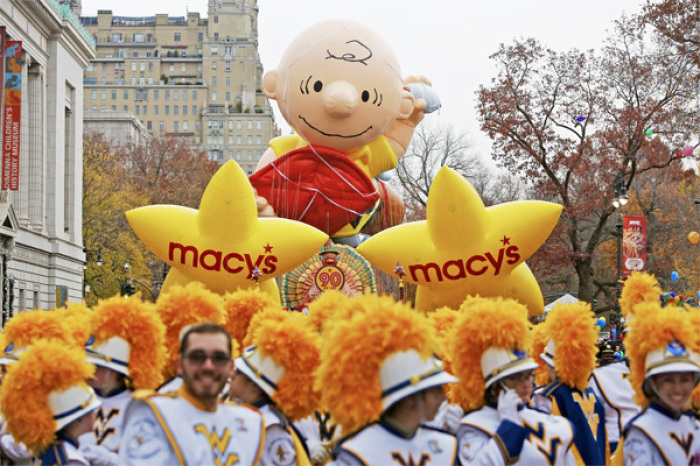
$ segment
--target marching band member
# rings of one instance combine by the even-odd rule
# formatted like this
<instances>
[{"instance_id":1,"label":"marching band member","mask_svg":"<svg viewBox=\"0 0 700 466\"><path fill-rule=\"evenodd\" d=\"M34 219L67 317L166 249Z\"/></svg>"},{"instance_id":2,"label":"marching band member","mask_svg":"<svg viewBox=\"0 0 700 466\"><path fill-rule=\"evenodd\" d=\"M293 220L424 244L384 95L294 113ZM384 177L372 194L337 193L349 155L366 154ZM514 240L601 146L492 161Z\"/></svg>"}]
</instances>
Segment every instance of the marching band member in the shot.
<instances>
[{"instance_id":1,"label":"marching band member","mask_svg":"<svg viewBox=\"0 0 700 466\"><path fill-rule=\"evenodd\" d=\"M320 402L320 394L313 389L313 374L320 362L320 338L308 324L305 315L277 309L268 309L252 318L248 334L252 344L234 361L235 371L230 382L229 393L233 399L253 405L261 411L265 425L265 442L260 462L262 466L310 465L309 456L303 438L291 423L310 415Z\"/></svg>"},{"instance_id":2,"label":"marching band member","mask_svg":"<svg viewBox=\"0 0 700 466\"><path fill-rule=\"evenodd\" d=\"M66 345L81 349L84 343L78 335L84 336L87 332L88 324L76 313L69 316L60 312L50 311L39 311L21 313L12 317L5 325L2 332L4 353L0 357L0 367L4 371L6 366L16 363L18 359L18 355L25 351L29 345L42 338L60 340ZM0 426L0 456L4 459L8 459L14 464L32 464L32 453L20 442L16 442L12 435L6 431L6 424L3 420ZM79 333L84 329L84 334Z\"/></svg>"},{"instance_id":3,"label":"marching band member","mask_svg":"<svg viewBox=\"0 0 700 466\"><path fill-rule=\"evenodd\" d=\"M182 379L182 385L177 391L166 394L143 391L134 393L132 400L127 406L119 455L119 464L179 465L230 464L253 465L258 463L265 435L262 415L256 409L248 406L219 404L219 395L232 371L233 363L231 356L232 341L230 336L221 325L204 322L188 328L183 335L177 367L178 372Z\"/></svg>"},{"instance_id":4,"label":"marching band member","mask_svg":"<svg viewBox=\"0 0 700 466\"><path fill-rule=\"evenodd\" d=\"M18 362L9 367L0 389L0 397L8 432L32 451L37 459L37 464L58 465L87 465L91 464L78 452L78 437L92 428L95 410L101 405L93 390L84 381L92 375L94 368L85 361L84 351L77 347L66 346L62 341L40 339L33 343L27 350L18 355Z\"/></svg>"},{"instance_id":5,"label":"marching band member","mask_svg":"<svg viewBox=\"0 0 700 466\"><path fill-rule=\"evenodd\" d=\"M591 373L595 367L598 335L594 328L593 313L589 304L582 302L563 305L559 304L554 307L543 324L547 343L540 357L545 364L551 382L535 392L552 402L551 413L565 417L572 423L574 430L574 444L571 449L577 464L596 465L608 464L610 456L605 427L605 417L604 408L588 384Z\"/></svg>"},{"instance_id":6,"label":"marching band member","mask_svg":"<svg viewBox=\"0 0 700 466\"><path fill-rule=\"evenodd\" d=\"M155 389L160 382L166 359L165 348L165 328L153 305L133 298L116 296L99 302L90 318L91 337L86 346L88 361L96 366L95 375L88 382L95 391L102 404L97 411L95 423L92 431L80 437L80 452L94 464L114 465L118 463L118 451L121 440L122 414L131 398L132 391L142 389Z\"/></svg>"},{"instance_id":7,"label":"marching band member","mask_svg":"<svg viewBox=\"0 0 700 466\"><path fill-rule=\"evenodd\" d=\"M452 386L454 398L469 412L462 420L457 436L460 443L459 457L462 464L499 464L552 465L575 464L570 449L573 440L573 431L570 422L563 418L535 410L528 405L533 388L533 371L538 365L523 349L528 347L529 333L526 307L513 300L500 298L484 299L472 299L464 303L449 335L448 350L454 373L462 381Z\"/></svg>"},{"instance_id":8,"label":"marching band member","mask_svg":"<svg viewBox=\"0 0 700 466\"><path fill-rule=\"evenodd\" d=\"M163 383L156 390L161 393L168 393L177 390L182 383L182 379L177 373L176 367L179 356L178 350L181 344L181 337L187 327L202 322L212 322L223 325L225 319L221 297L209 291L200 282L193 282L183 286L173 286L159 296L156 306L157 312L166 328L165 344L168 357L163 373Z\"/></svg>"},{"instance_id":9,"label":"marching band member","mask_svg":"<svg viewBox=\"0 0 700 466\"><path fill-rule=\"evenodd\" d=\"M305 438L311 461L315 465L321 465L326 463L330 460L333 447L342 436L342 427L338 425L330 413L317 407L311 415L295 422L295 426ZM323 337L325 329L330 327L335 319L349 319L356 307L349 303L350 299L346 294L338 290L326 290L319 298L310 303L307 310L307 322Z\"/></svg>"},{"instance_id":10,"label":"marching band member","mask_svg":"<svg viewBox=\"0 0 700 466\"><path fill-rule=\"evenodd\" d=\"M352 302L362 309L347 320L338 320L325 332L317 381L322 393L322 406L329 411L346 432L352 432L339 442L334 452L336 465L422 464L451 465L457 461L457 441L451 434L425 426L424 422L432 420L445 398L442 388L442 384L457 382L456 378L445 372L441 361L434 356L437 344L433 329L424 317L403 304L394 302L392 298L366 295Z\"/></svg>"},{"instance_id":11,"label":"marching band member","mask_svg":"<svg viewBox=\"0 0 700 466\"><path fill-rule=\"evenodd\" d=\"M700 460L700 423L688 412L684 411L694 388L700 380L698 333L700 329L691 320L685 310L670 306L663 309L656 303L642 303L635 307L635 317L630 324L630 330L626 339L626 346L630 358L631 382L636 394L635 400L643 407L643 411L629 422L624 430L621 450L615 457L616 463L635 465L660 464L697 464Z\"/></svg>"}]
</instances>

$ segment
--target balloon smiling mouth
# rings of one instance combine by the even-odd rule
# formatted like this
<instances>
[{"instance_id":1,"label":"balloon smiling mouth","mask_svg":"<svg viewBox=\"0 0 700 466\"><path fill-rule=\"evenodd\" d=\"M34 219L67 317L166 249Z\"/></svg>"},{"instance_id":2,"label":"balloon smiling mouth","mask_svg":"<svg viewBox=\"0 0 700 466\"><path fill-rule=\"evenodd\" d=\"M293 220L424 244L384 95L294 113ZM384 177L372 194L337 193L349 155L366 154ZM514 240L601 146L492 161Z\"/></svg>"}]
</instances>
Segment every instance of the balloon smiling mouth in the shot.
<instances>
[{"instance_id":1,"label":"balloon smiling mouth","mask_svg":"<svg viewBox=\"0 0 700 466\"><path fill-rule=\"evenodd\" d=\"M317 128L308 122L303 116L299 115L299 117L308 127L321 134L325 136L333 137L346 138L353 138L361 136L369 131L374 127L371 125L364 130L362 132L350 135L335 134L327 133Z\"/></svg>"}]
</instances>

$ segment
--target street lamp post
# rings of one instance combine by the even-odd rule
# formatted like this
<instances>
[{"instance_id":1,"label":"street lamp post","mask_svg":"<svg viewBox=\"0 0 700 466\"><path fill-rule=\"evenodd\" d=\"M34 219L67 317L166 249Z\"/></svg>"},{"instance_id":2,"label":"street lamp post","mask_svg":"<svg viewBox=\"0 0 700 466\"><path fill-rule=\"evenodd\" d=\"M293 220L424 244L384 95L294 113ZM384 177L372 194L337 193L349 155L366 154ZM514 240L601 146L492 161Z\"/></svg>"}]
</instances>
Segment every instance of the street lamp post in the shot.
<instances>
[{"instance_id":1,"label":"street lamp post","mask_svg":"<svg viewBox=\"0 0 700 466\"><path fill-rule=\"evenodd\" d=\"M87 283L87 258L89 257L90 253L94 254L95 250L91 250L85 247L84 246L83 251L86 255L86 261L83 266L83 291L82 296L83 294L83 300L85 299L87 294L91 289ZM98 267L101 267L103 263L103 259L101 253L101 247L97 251L97 256L95 262Z\"/></svg>"},{"instance_id":2,"label":"street lamp post","mask_svg":"<svg viewBox=\"0 0 700 466\"><path fill-rule=\"evenodd\" d=\"M620 312L619 300L621 296L623 275L623 217L622 212L618 212L616 223L617 249L617 274L615 288L615 293L616 297L615 308L616 312ZM628 204L629 198L625 184L624 169L620 169L615 180L615 190L614 197L612 201L612 205L616 210Z\"/></svg>"},{"instance_id":3,"label":"street lamp post","mask_svg":"<svg viewBox=\"0 0 700 466\"><path fill-rule=\"evenodd\" d=\"M130 266L127 260L124 266L125 270L128 271L128 275L120 285L120 292L122 296L128 297L136 293L136 286L132 283L136 283L142 287L150 293L155 303L157 296L153 290L145 284L139 280L132 277Z\"/></svg>"}]
</instances>

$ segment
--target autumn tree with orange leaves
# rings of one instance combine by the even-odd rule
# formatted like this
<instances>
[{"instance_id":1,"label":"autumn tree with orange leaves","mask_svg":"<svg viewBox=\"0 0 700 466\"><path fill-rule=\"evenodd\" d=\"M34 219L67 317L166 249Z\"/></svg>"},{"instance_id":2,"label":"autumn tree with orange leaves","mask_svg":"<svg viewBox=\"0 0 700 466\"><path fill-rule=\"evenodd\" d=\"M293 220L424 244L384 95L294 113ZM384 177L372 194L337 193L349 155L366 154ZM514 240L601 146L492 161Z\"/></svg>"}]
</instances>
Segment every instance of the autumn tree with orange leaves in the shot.
<instances>
[{"instance_id":1,"label":"autumn tree with orange leaves","mask_svg":"<svg viewBox=\"0 0 700 466\"><path fill-rule=\"evenodd\" d=\"M202 195L209 181L220 165L210 160L204 152L196 152L183 140L156 134L141 143L129 142L122 144L108 140L96 133L89 133L84 136L84 182L83 213L84 221L83 234L86 248L92 253L87 262L86 279L92 290L87 302L94 303L95 299L115 295L119 290L119 281L123 281L125 275L124 262L129 261L132 277L145 283L157 293L159 283L163 281L168 268L148 250L131 230L124 213L130 209L153 204L170 204L197 208ZM97 252L102 252L103 265L98 267L95 262ZM149 292L137 285L137 291L142 291L145 299L152 299Z\"/></svg>"},{"instance_id":2,"label":"autumn tree with orange leaves","mask_svg":"<svg viewBox=\"0 0 700 466\"><path fill-rule=\"evenodd\" d=\"M694 63L687 56L668 53L668 39L658 35L636 18L616 21L614 32L599 53L572 51L562 53L545 48L535 39L519 40L509 45L502 45L492 57L498 68L498 74L489 86L482 86L478 92L478 109L481 126L493 141L492 154L497 164L515 174L523 175L531 188L531 197L561 204L565 208L560 221L550 238L529 262L544 289L577 291L580 299L591 302L596 298L615 296L616 270L596 269L595 261L599 246L614 232L615 209L611 206L616 180L621 177L628 192L637 178L658 176L660 170L675 164L670 172L680 179L676 151L686 145L698 123L698 116L690 110L697 90L688 76L694 69ZM613 299L598 299L598 311L611 309L614 305Z\"/></svg>"}]
</instances>

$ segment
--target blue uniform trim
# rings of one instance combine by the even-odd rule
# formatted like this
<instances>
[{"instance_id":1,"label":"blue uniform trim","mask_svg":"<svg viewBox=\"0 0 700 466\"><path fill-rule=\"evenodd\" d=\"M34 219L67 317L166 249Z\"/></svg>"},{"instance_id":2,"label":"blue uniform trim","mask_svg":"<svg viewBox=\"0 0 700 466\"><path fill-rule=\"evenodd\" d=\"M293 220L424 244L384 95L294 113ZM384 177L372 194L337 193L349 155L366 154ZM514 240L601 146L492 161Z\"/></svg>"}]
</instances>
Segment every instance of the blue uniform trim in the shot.
<instances>
[{"instance_id":1,"label":"blue uniform trim","mask_svg":"<svg viewBox=\"0 0 700 466\"><path fill-rule=\"evenodd\" d=\"M407 380L387 389L382 392L382 398L384 398L391 394L392 394L406 387L411 385L415 385L416 382L411 380ZM436 375L441 374L444 372L441 368L432 372L418 376L420 381L424 380Z\"/></svg>"},{"instance_id":2,"label":"blue uniform trim","mask_svg":"<svg viewBox=\"0 0 700 466\"><path fill-rule=\"evenodd\" d=\"M38 457L38 464L53 465L63 466L70 462L65 450L64 443L68 443L72 445L76 448L78 448L78 443L73 441L67 437L59 436L56 442L54 443Z\"/></svg>"},{"instance_id":3,"label":"blue uniform trim","mask_svg":"<svg viewBox=\"0 0 700 466\"><path fill-rule=\"evenodd\" d=\"M492 438L496 441L504 455L504 459L507 465L516 462L521 452L526 435L525 428L505 419L500 424L495 434Z\"/></svg>"}]
</instances>

